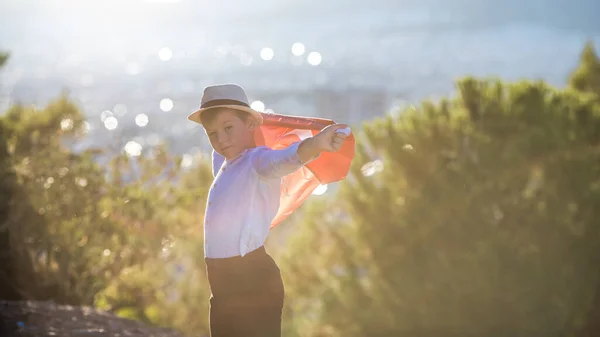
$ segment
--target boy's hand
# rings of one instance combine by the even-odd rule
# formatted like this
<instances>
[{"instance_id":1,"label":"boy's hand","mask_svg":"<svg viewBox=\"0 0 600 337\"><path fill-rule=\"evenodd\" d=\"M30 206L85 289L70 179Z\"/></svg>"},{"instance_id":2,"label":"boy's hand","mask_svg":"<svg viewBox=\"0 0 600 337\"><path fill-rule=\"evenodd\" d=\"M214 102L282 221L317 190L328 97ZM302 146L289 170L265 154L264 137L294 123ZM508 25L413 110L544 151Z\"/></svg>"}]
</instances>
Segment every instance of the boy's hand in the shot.
<instances>
[{"instance_id":1,"label":"boy's hand","mask_svg":"<svg viewBox=\"0 0 600 337\"><path fill-rule=\"evenodd\" d=\"M347 127L346 125L342 124L333 124L326 127L313 137L315 141L316 145L320 151L336 152L340 149L348 135L338 131Z\"/></svg>"},{"instance_id":2,"label":"boy's hand","mask_svg":"<svg viewBox=\"0 0 600 337\"><path fill-rule=\"evenodd\" d=\"M348 137L349 133L342 133L340 129L346 128L346 125L342 124L333 124L326 127L316 135L305 140L300 146L298 150L298 153L302 161L305 162L319 155L322 151L333 152L337 152L343 144L345 139Z\"/></svg>"}]
</instances>

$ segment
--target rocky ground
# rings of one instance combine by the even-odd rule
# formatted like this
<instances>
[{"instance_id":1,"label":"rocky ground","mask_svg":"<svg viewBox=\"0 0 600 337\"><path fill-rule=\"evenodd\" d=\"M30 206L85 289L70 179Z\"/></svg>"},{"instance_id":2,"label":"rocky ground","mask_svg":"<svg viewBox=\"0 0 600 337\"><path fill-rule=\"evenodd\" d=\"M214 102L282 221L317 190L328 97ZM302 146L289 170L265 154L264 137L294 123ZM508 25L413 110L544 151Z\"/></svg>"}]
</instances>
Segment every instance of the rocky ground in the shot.
<instances>
[{"instance_id":1,"label":"rocky ground","mask_svg":"<svg viewBox=\"0 0 600 337\"><path fill-rule=\"evenodd\" d=\"M48 336L71 337L107 337L128 336L135 337L139 336L150 337L183 337L183 335L173 330L151 327L138 322L117 317L109 313L99 311L89 307L80 307L57 305L51 302L19 301L0 301L0 337L15 337L19 336L36 337Z\"/></svg>"}]
</instances>

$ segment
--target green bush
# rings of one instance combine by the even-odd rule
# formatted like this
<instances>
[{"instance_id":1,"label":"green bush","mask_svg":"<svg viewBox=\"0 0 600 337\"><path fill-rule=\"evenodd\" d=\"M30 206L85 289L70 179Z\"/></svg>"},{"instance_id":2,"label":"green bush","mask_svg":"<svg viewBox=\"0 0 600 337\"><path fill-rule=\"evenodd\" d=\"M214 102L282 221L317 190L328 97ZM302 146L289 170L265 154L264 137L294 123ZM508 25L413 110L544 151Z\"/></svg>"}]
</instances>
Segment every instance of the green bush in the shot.
<instances>
[{"instance_id":1,"label":"green bush","mask_svg":"<svg viewBox=\"0 0 600 337\"><path fill-rule=\"evenodd\" d=\"M581 53L579 65L573 72L569 78L569 85L579 91L594 93L600 95L600 60L597 55L595 48L592 42L588 42Z\"/></svg>"},{"instance_id":2,"label":"green bush","mask_svg":"<svg viewBox=\"0 0 600 337\"><path fill-rule=\"evenodd\" d=\"M208 161L204 160L189 170L181 166L182 157L169 155L164 147L153 148L151 153L135 158L119 155L112 159L108 167L98 166L96 158L104 153L99 149L89 149L80 154L74 153L62 144L75 142L85 134L83 114L64 96L42 109L15 105L0 118L2 134L0 182L2 214L0 236L7 241L0 256L8 268L0 280L5 289L15 289L11 297L42 300L50 299L60 303L94 305L121 315L154 324L179 327L184 332L207 331L207 310L208 288L204 276L202 221L206 196L212 177Z\"/></svg>"},{"instance_id":3,"label":"green bush","mask_svg":"<svg viewBox=\"0 0 600 337\"><path fill-rule=\"evenodd\" d=\"M535 336L566 335L577 331L585 321L599 280L600 212L600 107L595 96L571 90L556 90L543 83L522 82L513 84L467 78L458 83L458 97L435 104L424 102L399 114L365 124L350 177L334 200L327 205L314 205L296 226L300 232L288 246L282 267L288 293L288 336Z\"/></svg>"}]
</instances>

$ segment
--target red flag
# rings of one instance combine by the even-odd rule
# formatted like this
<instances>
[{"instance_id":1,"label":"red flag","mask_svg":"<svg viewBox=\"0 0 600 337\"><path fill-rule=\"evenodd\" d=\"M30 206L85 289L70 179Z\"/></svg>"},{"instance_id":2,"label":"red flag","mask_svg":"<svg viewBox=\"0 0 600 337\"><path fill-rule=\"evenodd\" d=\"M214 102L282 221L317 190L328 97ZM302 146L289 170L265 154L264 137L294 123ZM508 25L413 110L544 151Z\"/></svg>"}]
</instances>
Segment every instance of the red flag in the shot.
<instances>
[{"instance_id":1,"label":"red flag","mask_svg":"<svg viewBox=\"0 0 600 337\"><path fill-rule=\"evenodd\" d=\"M349 171L350 165L355 153L355 138L351 132L338 152L323 152L319 157L293 173L286 176L282 179L280 204L278 212L271 224L271 228L277 226L305 201L320 184L327 184L345 179ZM266 146L273 149L281 149L301 140L315 135L328 125L336 123L332 120L308 117L283 115L272 113L263 113L263 123L255 134L256 146Z\"/></svg>"}]
</instances>

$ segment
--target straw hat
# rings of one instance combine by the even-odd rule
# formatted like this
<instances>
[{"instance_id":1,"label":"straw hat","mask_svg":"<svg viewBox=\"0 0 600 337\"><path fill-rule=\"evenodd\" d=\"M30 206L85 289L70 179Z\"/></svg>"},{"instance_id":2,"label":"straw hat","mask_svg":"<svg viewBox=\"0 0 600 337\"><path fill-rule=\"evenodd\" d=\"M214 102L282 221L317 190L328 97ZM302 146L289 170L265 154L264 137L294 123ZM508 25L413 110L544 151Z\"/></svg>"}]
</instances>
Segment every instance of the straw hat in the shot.
<instances>
[{"instance_id":1,"label":"straw hat","mask_svg":"<svg viewBox=\"0 0 600 337\"><path fill-rule=\"evenodd\" d=\"M241 86L234 84L220 84L206 87L204 90L201 100L200 108L188 116L188 119L194 122L201 124L201 114L208 110L220 107L229 108L246 112L256 119L261 125L263 120L261 113L251 108L248 102L248 99L244 90Z\"/></svg>"}]
</instances>

